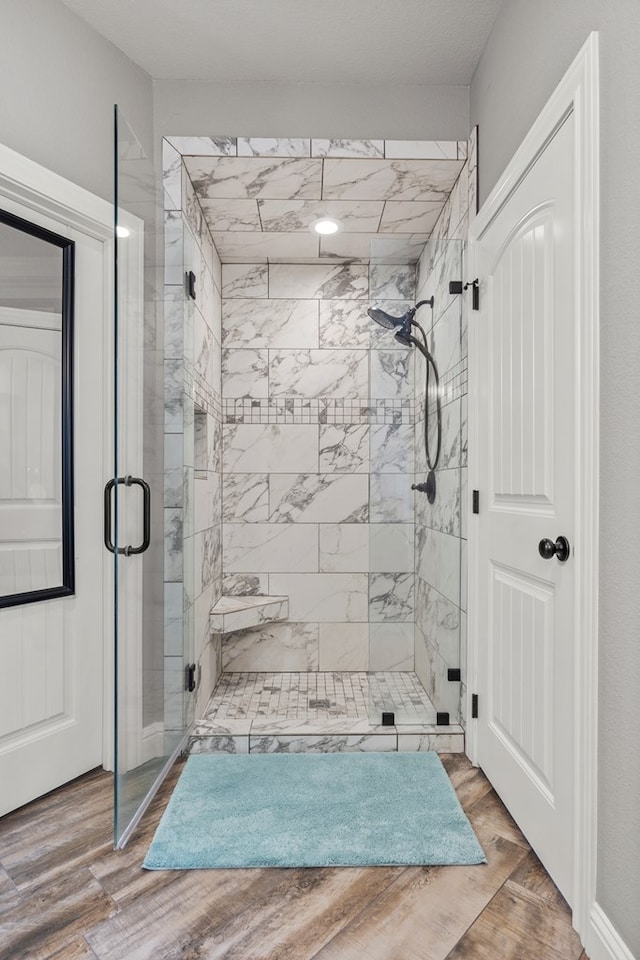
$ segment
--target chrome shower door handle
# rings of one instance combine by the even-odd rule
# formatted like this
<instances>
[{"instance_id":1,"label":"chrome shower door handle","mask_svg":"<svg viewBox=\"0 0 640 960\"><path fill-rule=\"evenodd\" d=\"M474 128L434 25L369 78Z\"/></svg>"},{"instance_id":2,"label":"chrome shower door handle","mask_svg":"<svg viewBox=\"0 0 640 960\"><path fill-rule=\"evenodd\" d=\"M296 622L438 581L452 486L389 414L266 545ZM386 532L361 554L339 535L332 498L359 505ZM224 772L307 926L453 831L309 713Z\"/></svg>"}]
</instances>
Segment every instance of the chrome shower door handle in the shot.
<instances>
[{"instance_id":1,"label":"chrome shower door handle","mask_svg":"<svg viewBox=\"0 0 640 960\"><path fill-rule=\"evenodd\" d=\"M128 556L140 554L146 551L150 545L151 527L151 494L149 485L141 478L128 476L111 479L106 483L104 490L104 542L106 547L110 552ZM115 548L111 538L112 522L112 491L116 484L121 484L126 486L139 485L143 492L143 536L142 541L137 547L129 546Z\"/></svg>"}]
</instances>

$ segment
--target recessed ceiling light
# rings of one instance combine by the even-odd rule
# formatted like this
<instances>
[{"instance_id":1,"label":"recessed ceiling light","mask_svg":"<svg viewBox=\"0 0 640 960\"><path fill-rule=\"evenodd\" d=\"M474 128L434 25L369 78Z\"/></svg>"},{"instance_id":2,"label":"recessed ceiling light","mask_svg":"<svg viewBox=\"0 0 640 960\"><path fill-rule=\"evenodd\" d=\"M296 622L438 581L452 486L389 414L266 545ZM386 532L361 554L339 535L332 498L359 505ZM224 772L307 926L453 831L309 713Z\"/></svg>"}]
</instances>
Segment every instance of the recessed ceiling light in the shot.
<instances>
[{"instance_id":1,"label":"recessed ceiling light","mask_svg":"<svg viewBox=\"0 0 640 960\"><path fill-rule=\"evenodd\" d=\"M342 224L338 221L331 218L322 218L313 222L311 225L314 231L322 235L330 235L340 231Z\"/></svg>"},{"instance_id":2,"label":"recessed ceiling light","mask_svg":"<svg viewBox=\"0 0 640 960\"><path fill-rule=\"evenodd\" d=\"M130 233L129 229L123 226L118 225L116 228L116 235L118 238L122 238L129 237Z\"/></svg>"}]
</instances>

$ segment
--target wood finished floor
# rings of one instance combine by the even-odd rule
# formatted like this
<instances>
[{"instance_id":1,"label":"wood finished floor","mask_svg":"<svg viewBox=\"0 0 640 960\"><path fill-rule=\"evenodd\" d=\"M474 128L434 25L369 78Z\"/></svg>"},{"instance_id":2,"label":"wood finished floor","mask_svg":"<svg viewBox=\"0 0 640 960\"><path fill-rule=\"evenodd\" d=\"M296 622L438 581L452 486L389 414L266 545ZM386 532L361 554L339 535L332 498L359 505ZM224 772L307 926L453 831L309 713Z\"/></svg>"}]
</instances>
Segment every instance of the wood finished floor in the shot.
<instances>
[{"instance_id":1,"label":"wood finished floor","mask_svg":"<svg viewBox=\"0 0 640 960\"><path fill-rule=\"evenodd\" d=\"M489 863L472 867L271 869L151 872L141 870L142 860L180 769L178 765L158 795L126 850L114 852L111 837L112 776L97 770L0 820L0 959L5 960L208 960L216 957L242 960L454 960L586 960L565 903L482 773L460 754L441 757L484 849Z\"/></svg>"}]
</instances>

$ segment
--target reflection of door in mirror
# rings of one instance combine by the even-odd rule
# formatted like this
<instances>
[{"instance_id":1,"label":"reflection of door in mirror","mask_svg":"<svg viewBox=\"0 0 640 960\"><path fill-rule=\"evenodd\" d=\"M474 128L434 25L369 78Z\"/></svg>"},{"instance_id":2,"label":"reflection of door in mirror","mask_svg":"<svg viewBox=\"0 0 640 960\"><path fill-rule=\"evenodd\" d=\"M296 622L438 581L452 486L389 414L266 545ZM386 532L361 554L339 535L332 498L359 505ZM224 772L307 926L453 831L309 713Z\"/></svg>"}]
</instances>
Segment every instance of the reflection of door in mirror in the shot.
<instances>
[{"instance_id":1,"label":"reflection of door in mirror","mask_svg":"<svg viewBox=\"0 0 640 960\"><path fill-rule=\"evenodd\" d=\"M62 582L61 492L60 449L60 315L35 313L17 309L0 309L0 383L8 387L8 392L2 389L0 415L6 440L0 449L0 527L3 537L0 580L3 594L15 594L52 587ZM49 328L35 324L45 322L52 324Z\"/></svg>"},{"instance_id":2,"label":"reflection of door in mirror","mask_svg":"<svg viewBox=\"0 0 640 960\"><path fill-rule=\"evenodd\" d=\"M44 599L42 591L71 592L65 573L65 553L71 545L65 542L65 513L71 505L65 502L64 447L70 438L70 423L63 423L63 399L66 395L65 338L69 335L70 307L65 291L65 250L71 243L0 212L0 438L0 603Z\"/></svg>"}]
</instances>

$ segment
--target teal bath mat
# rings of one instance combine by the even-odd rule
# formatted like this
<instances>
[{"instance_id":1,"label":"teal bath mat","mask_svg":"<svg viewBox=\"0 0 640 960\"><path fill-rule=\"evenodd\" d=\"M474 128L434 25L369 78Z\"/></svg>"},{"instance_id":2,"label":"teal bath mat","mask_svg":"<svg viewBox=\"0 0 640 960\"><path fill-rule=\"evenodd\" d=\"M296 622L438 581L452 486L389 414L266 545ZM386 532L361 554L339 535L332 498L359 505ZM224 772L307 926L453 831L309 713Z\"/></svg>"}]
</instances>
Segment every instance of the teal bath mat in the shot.
<instances>
[{"instance_id":1,"label":"teal bath mat","mask_svg":"<svg viewBox=\"0 0 640 960\"><path fill-rule=\"evenodd\" d=\"M152 870L210 868L476 864L487 861L436 753L365 753L193 755L188 760L156 832L143 866Z\"/></svg>"}]
</instances>

